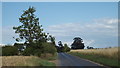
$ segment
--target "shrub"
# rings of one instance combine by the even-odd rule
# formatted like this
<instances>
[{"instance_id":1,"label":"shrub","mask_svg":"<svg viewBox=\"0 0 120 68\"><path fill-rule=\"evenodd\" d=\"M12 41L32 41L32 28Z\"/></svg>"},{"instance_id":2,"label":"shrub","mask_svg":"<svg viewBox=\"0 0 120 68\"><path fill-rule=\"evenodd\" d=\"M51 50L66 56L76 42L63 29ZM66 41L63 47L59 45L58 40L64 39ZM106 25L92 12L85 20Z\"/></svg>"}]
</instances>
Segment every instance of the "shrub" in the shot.
<instances>
[{"instance_id":1,"label":"shrub","mask_svg":"<svg viewBox=\"0 0 120 68\"><path fill-rule=\"evenodd\" d=\"M57 51L54 44L50 43L42 43L43 47L44 45L43 49L43 53L50 53L54 55Z\"/></svg>"},{"instance_id":2,"label":"shrub","mask_svg":"<svg viewBox=\"0 0 120 68\"><path fill-rule=\"evenodd\" d=\"M42 43L37 43L32 46L28 47L23 51L23 55L28 56L32 55L39 56L40 58L41 54L44 54L49 53L54 55L57 51L54 44L46 42Z\"/></svg>"},{"instance_id":3,"label":"shrub","mask_svg":"<svg viewBox=\"0 0 120 68\"><path fill-rule=\"evenodd\" d=\"M25 56L28 56L33 55L34 48L30 47L27 47L23 52L24 57Z\"/></svg>"},{"instance_id":4,"label":"shrub","mask_svg":"<svg viewBox=\"0 0 120 68\"><path fill-rule=\"evenodd\" d=\"M63 52L69 52L70 50L70 49L67 44L64 44Z\"/></svg>"},{"instance_id":5,"label":"shrub","mask_svg":"<svg viewBox=\"0 0 120 68\"><path fill-rule=\"evenodd\" d=\"M40 57L42 53L41 49L35 49L33 53L35 54L33 55Z\"/></svg>"},{"instance_id":6,"label":"shrub","mask_svg":"<svg viewBox=\"0 0 120 68\"><path fill-rule=\"evenodd\" d=\"M18 55L18 51L17 47L11 46L5 46L3 47L2 48L2 55L5 56L9 56Z\"/></svg>"}]
</instances>

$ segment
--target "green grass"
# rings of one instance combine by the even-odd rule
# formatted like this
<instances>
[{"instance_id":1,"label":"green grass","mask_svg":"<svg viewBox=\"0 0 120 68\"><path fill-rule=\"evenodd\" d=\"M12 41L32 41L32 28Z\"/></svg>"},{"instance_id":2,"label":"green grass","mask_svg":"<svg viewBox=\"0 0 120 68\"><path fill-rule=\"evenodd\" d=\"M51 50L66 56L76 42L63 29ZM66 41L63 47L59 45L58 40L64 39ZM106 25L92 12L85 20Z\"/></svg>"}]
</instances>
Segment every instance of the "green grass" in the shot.
<instances>
[{"instance_id":1,"label":"green grass","mask_svg":"<svg viewBox=\"0 0 120 68\"><path fill-rule=\"evenodd\" d=\"M33 57L33 58L29 60L29 62L33 62L36 66L55 66L55 64L51 62L49 62L49 61L44 59L36 58Z\"/></svg>"},{"instance_id":2,"label":"green grass","mask_svg":"<svg viewBox=\"0 0 120 68\"><path fill-rule=\"evenodd\" d=\"M52 60L56 60L57 58L57 53L53 54L55 55L45 58L45 59L51 61Z\"/></svg>"},{"instance_id":3,"label":"green grass","mask_svg":"<svg viewBox=\"0 0 120 68\"><path fill-rule=\"evenodd\" d=\"M81 58L87 59L101 64L108 66L118 66L118 59L113 59L106 57L98 55L90 54L86 54L75 52L69 52L69 54L80 57Z\"/></svg>"}]
</instances>

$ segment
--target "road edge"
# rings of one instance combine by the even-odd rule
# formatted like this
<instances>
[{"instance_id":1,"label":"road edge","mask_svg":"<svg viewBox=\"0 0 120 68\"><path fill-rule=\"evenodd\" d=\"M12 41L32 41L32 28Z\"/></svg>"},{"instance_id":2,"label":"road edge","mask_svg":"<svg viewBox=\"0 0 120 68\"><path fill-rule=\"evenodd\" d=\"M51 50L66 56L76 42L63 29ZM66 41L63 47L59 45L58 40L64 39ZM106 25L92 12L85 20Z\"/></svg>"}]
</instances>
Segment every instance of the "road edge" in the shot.
<instances>
[{"instance_id":1,"label":"road edge","mask_svg":"<svg viewBox=\"0 0 120 68\"><path fill-rule=\"evenodd\" d=\"M112 68L111 67L107 66L104 65L91 60L82 58L74 55L72 55L68 53L65 54L68 54L77 58L90 62L98 65L101 66L108 68Z\"/></svg>"}]
</instances>

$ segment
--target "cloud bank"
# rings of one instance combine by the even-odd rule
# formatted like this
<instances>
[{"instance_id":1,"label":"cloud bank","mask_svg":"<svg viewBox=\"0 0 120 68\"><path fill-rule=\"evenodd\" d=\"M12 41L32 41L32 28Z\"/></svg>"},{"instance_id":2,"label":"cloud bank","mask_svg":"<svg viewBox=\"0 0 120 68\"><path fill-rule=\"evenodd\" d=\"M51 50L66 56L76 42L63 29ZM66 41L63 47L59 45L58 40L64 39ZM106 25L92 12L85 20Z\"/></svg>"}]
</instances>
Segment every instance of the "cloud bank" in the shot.
<instances>
[{"instance_id":1,"label":"cloud bank","mask_svg":"<svg viewBox=\"0 0 120 68\"><path fill-rule=\"evenodd\" d=\"M93 21L85 23L81 22L77 23L73 22L75 23L67 23L54 25L48 26L45 30L51 34L55 36L57 41L62 40L62 41L67 43L67 41L69 45L73 42L73 38L75 37L79 37L83 38L83 39L85 43L85 45L89 46L93 46L93 43L96 43L96 41L106 41L104 40L108 41L112 39L116 39L117 39L118 33L118 19L112 18L104 18L100 19L94 19ZM112 38L108 40L106 40L108 38ZM106 46L107 48L107 45Z\"/></svg>"},{"instance_id":2,"label":"cloud bank","mask_svg":"<svg viewBox=\"0 0 120 68\"><path fill-rule=\"evenodd\" d=\"M49 25L49 26L44 28L45 30L45 32L47 32L56 37L56 43L57 45L58 41L63 41L61 42L66 43L70 46L72 44L74 36L75 37L81 37L83 40L85 44L85 46L101 47L102 49L102 47L117 46L118 44L117 45L118 39L117 41L118 35L118 20L114 18L103 18L99 19L95 19L89 22L79 22L75 23L77 22L67 23L61 24ZM17 37L17 34L15 34L13 29L11 28L14 26L5 26L7 27L2 27L2 44L12 44L16 41L13 38L13 37Z\"/></svg>"}]
</instances>

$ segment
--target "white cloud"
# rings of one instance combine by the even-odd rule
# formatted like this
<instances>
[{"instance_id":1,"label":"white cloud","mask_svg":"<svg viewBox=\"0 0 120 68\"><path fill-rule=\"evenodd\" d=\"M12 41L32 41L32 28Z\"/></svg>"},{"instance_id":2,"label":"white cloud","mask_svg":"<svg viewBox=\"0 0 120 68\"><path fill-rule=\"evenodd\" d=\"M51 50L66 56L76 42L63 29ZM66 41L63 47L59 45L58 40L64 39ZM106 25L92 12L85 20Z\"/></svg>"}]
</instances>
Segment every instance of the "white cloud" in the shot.
<instances>
[{"instance_id":1,"label":"white cloud","mask_svg":"<svg viewBox=\"0 0 120 68\"><path fill-rule=\"evenodd\" d=\"M61 42L66 43L70 46L73 42L73 38L76 37L81 37L83 40L85 44L85 46L96 46L93 44L97 43L95 44L100 44L98 43L99 41L95 39L98 39L101 41L103 41L104 37L113 37L113 40L116 36L117 38L118 32L118 24L117 19L110 18L106 18L104 19L97 19L92 21L88 23L82 23L84 22L78 23L67 23L54 25L50 25L50 26L45 28L45 32L47 32L56 37L56 45L58 41L63 41ZM2 34L3 40L1 41L4 41L4 44L12 44L16 41L13 38L14 36L17 37L17 34L15 34L12 28L12 26L5 26L7 27L3 27L2 30ZM110 40L108 39L107 39L106 42ZM101 39L98 38L103 38Z\"/></svg>"},{"instance_id":2,"label":"white cloud","mask_svg":"<svg viewBox=\"0 0 120 68\"><path fill-rule=\"evenodd\" d=\"M4 26L6 27L2 27L2 44L13 44L15 42L15 38L14 40L13 37L18 37L17 33L16 35L15 33L12 26Z\"/></svg>"},{"instance_id":3,"label":"white cloud","mask_svg":"<svg viewBox=\"0 0 120 68\"><path fill-rule=\"evenodd\" d=\"M96 40L95 39L97 36L97 39L105 37L117 37L118 35L118 21L117 19L109 18L105 18L101 19L96 19L92 21L89 23L82 23L84 22L78 23L66 23L62 24L52 25L46 28L48 29L45 29L46 31L47 32L55 36L57 41L59 40L63 40L64 42L68 42L70 45L72 42L71 40L67 41L65 40L69 40L66 38L73 37L70 39L72 39L77 36L78 36L82 37L85 43L85 45L89 46L93 45L93 42L94 44ZM93 38L88 38L91 37Z\"/></svg>"},{"instance_id":4,"label":"white cloud","mask_svg":"<svg viewBox=\"0 0 120 68\"><path fill-rule=\"evenodd\" d=\"M117 25L118 25L117 19L95 19L97 20L93 21L93 23L82 24L80 23L69 23L54 25L50 26L45 30L48 32L56 36L68 36L82 34L89 33L90 34L91 33L95 35L95 34L99 33L103 35L107 35L111 36L112 35L116 36L117 34L117 27L118 29Z\"/></svg>"},{"instance_id":5,"label":"white cloud","mask_svg":"<svg viewBox=\"0 0 120 68\"><path fill-rule=\"evenodd\" d=\"M85 45L89 46L95 42L95 40L84 40Z\"/></svg>"},{"instance_id":6,"label":"white cloud","mask_svg":"<svg viewBox=\"0 0 120 68\"><path fill-rule=\"evenodd\" d=\"M118 19L112 18L103 18L101 19L95 19L94 21L98 23L110 24L114 24L118 23Z\"/></svg>"}]
</instances>

